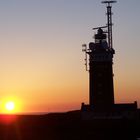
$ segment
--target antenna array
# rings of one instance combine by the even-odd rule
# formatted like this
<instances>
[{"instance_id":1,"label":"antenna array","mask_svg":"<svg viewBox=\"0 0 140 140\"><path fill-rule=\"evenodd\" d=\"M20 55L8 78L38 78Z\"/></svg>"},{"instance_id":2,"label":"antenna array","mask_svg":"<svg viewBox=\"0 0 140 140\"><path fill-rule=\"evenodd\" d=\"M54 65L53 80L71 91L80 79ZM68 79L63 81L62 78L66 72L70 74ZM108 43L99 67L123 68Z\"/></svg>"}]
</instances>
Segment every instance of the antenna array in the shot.
<instances>
[{"instance_id":1,"label":"antenna array","mask_svg":"<svg viewBox=\"0 0 140 140\"><path fill-rule=\"evenodd\" d=\"M111 48L113 48L113 44L112 33L112 24L113 26L112 21L112 10L111 12L112 5L111 4L118 2L114 0L115 1L102 1L103 4L107 4L107 21L108 35L108 46Z\"/></svg>"}]
</instances>

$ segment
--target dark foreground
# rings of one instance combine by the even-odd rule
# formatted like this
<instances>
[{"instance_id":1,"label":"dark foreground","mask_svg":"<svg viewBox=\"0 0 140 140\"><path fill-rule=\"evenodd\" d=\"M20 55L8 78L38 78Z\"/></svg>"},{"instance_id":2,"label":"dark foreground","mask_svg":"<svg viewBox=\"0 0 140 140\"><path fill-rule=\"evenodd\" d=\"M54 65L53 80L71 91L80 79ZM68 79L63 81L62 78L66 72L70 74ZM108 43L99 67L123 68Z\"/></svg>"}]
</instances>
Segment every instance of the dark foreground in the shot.
<instances>
[{"instance_id":1,"label":"dark foreground","mask_svg":"<svg viewBox=\"0 0 140 140\"><path fill-rule=\"evenodd\" d=\"M85 121L81 120L81 116L80 111L74 111L74 112L50 114L46 115L20 115L13 119L13 121L9 122L7 120L11 117L4 119L4 116L0 116L1 121L0 122L0 140L135 140L140 137L140 121L123 119L117 120L103 120ZM7 121L6 123L2 123L6 120Z\"/></svg>"}]
</instances>

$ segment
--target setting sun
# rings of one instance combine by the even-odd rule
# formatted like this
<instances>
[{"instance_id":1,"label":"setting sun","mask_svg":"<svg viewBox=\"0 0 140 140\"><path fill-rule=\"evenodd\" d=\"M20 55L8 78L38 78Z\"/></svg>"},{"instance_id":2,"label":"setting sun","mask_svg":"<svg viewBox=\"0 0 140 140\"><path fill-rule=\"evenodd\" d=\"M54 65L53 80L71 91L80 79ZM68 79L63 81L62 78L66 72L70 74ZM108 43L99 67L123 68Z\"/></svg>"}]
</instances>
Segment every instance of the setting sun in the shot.
<instances>
[{"instance_id":1,"label":"setting sun","mask_svg":"<svg viewBox=\"0 0 140 140\"><path fill-rule=\"evenodd\" d=\"M21 100L15 97L6 97L2 99L1 98L0 105L0 114L17 114L23 111L21 107Z\"/></svg>"},{"instance_id":2,"label":"setting sun","mask_svg":"<svg viewBox=\"0 0 140 140\"><path fill-rule=\"evenodd\" d=\"M15 108L15 103L12 101L8 101L10 102L6 102L5 107L6 110L9 111L13 111Z\"/></svg>"}]
</instances>

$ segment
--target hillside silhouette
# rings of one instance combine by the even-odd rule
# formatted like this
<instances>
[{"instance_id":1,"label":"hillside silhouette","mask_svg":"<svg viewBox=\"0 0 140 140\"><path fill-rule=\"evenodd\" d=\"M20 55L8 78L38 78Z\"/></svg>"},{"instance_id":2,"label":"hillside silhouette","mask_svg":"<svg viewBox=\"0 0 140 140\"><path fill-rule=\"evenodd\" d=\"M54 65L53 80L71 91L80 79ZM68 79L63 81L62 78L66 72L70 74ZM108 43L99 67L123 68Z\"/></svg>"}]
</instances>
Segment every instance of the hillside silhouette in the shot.
<instances>
[{"instance_id":1,"label":"hillside silhouette","mask_svg":"<svg viewBox=\"0 0 140 140\"><path fill-rule=\"evenodd\" d=\"M128 139L133 140L139 137L140 137L140 121L136 120L128 120L124 118L120 119L98 119L90 121L84 120L82 120L80 111L71 111L73 112L61 113L52 113L45 115L20 115L16 116L16 118L13 122L5 123L1 121L0 126L0 140L130 140ZM4 117L6 116L0 116L0 118Z\"/></svg>"}]
</instances>

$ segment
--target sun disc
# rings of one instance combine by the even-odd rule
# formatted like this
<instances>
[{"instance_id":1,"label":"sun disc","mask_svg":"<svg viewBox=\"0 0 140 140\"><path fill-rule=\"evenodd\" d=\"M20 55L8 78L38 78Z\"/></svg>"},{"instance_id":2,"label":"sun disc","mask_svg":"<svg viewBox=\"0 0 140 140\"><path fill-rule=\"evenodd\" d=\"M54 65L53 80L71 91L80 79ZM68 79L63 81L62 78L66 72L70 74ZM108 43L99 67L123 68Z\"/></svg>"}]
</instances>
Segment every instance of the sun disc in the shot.
<instances>
[{"instance_id":1,"label":"sun disc","mask_svg":"<svg viewBox=\"0 0 140 140\"><path fill-rule=\"evenodd\" d=\"M11 111L15 109L15 103L12 101L10 101L6 103L5 106L6 110Z\"/></svg>"}]
</instances>

